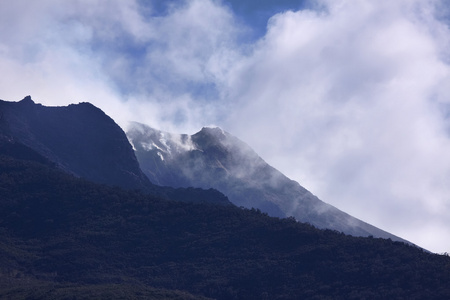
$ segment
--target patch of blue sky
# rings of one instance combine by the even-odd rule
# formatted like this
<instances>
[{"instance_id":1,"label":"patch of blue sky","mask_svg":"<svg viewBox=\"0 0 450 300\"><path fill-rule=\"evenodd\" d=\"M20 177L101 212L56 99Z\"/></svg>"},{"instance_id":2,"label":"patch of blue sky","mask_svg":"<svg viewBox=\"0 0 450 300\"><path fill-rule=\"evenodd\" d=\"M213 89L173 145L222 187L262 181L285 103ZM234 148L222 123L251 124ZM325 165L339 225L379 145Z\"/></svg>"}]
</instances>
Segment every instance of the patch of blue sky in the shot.
<instances>
[{"instance_id":1,"label":"patch of blue sky","mask_svg":"<svg viewBox=\"0 0 450 300\"><path fill-rule=\"evenodd\" d=\"M233 13L238 21L251 29L251 33L246 37L252 40L257 40L265 35L268 21L273 15L289 10L296 11L317 6L317 3L310 0L225 0L217 1L230 9ZM171 9L180 5L180 3L186 3L186 0L161 0L151 1L139 0L139 3L142 9L141 14L147 18L164 16L170 13Z\"/></svg>"},{"instance_id":2,"label":"patch of blue sky","mask_svg":"<svg viewBox=\"0 0 450 300\"><path fill-rule=\"evenodd\" d=\"M289 10L296 11L309 8L313 5L310 0L280 0L276 1L272 0L262 0L258 1L250 0L245 1L235 0L227 0L223 3L230 7L239 20L241 20L251 28L253 33L251 37L254 39L259 39L265 35L268 21L273 15Z\"/></svg>"}]
</instances>

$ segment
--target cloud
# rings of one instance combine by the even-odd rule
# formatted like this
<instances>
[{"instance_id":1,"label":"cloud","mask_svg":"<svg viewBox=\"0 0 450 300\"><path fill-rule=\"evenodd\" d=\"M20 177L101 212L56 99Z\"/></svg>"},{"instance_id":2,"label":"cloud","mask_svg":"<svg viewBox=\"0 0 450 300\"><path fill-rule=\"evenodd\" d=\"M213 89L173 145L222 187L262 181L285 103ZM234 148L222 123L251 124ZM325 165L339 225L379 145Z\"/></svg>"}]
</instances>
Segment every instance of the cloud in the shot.
<instances>
[{"instance_id":1,"label":"cloud","mask_svg":"<svg viewBox=\"0 0 450 300\"><path fill-rule=\"evenodd\" d=\"M211 1L199 0L186 2L170 9L166 15L148 20L148 25L156 32L146 43L146 48L139 66L131 69L120 85L123 86L130 83L129 77L136 79L131 82L130 91L132 95L141 95L150 96L154 102L164 105L160 115L161 122L168 119L171 123L175 122L179 124L179 128L197 129L203 125L213 122L219 118L225 105L221 100L222 83L228 76L228 71L239 56L241 47L238 43L245 34L246 30L236 26L237 22L231 12L225 7ZM123 68L118 68L118 76L123 76ZM149 99L143 99L140 103L146 103ZM173 124L165 124L162 126L173 126Z\"/></svg>"},{"instance_id":2,"label":"cloud","mask_svg":"<svg viewBox=\"0 0 450 300\"><path fill-rule=\"evenodd\" d=\"M1 30L0 53L0 64L4 75L0 84L3 99L12 100L20 100L24 95L31 94L35 100L48 105L66 105L73 102L90 101L100 105L107 111L114 107L121 106L121 102L107 74L103 72L101 65L101 59L91 50L96 36L101 36L99 40L113 37L100 30L95 29L100 19L94 22L96 13L100 12L106 1L86 1L76 1L62 5L59 1L48 0L37 3L25 1L18 1L0 4L0 12L1 26L9 30ZM114 12L126 10L124 7L115 7L110 4L111 14L102 15L102 20L107 24L113 23ZM121 21L116 22L123 25Z\"/></svg>"},{"instance_id":3,"label":"cloud","mask_svg":"<svg viewBox=\"0 0 450 300\"><path fill-rule=\"evenodd\" d=\"M391 2L351 1L323 1L322 10L289 11L275 15L269 22L267 34L255 47L254 52L237 66L230 84L236 104L229 128L256 148L257 152L289 176L296 179L325 201L369 222L432 249L450 246L438 240L431 242L429 237L434 232L418 232L417 228L437 228L426 224L436 224L440 231L450 232L450 228L443 229L450 220L449 182L450 168L450 142L448 138L448 120L440 108L448 105L449 93L447 86L450 69L444 58L448 56L448 28L434 17L434 2L404 1Z\"/></svg>"},{"instance_id":4,"label":"cloud","mask_svg":"<svg viewBox=\"0 0 450 300\"><path fill-rule=\"evenodd\" d=\"M36 101L49 105L65 105L87 100L101 108L123 127L132 119L166 131L192 133L205 125L217 124L249 143L265 160L318 195L323 200L377 226L437 252L449 252L450 246L442 237L450 235L450 207L448 182L450 178L449 110L449 47L448 10L444 1L412 1L326 0L308 1L310 9L296 11L282 10L268 21L266 33L255 42L255 31L259 37L264 30L249 28L242 16L238 18L226 2L205 0L161 2L88 0L65 2L50 0L35 2L19 0L0 3L0 27L9 29L0 31L0 66L3 74L0 86L2 100L18 100L30 93Z\"/></svg>"},{"instance_id":5,"label":"cloud","mask_svg":"<svg viewBox=\"0 0 450 300\"><path fill-rule=\"evenodd\" d=\"M193 130L200 128L205 121L208 125L218 118L216 113L222 105L217 89L238 52L238 42L247 30L242 26L236 26L237 22L229 9L219 3L203 0L173 2L163 13L155 10L151 3L139 3L135 1L78 0L63 4L59 1L46 0L34 5L20 0L13 3L0 3L1 26L10 30L0 32L0 64L4 73L9 74L0 84L3 91L2 98L10 100L20 99L30 93L36 100L48 105L65 105L72 102L89 101L99 106L125 127L127 120L141 121L163 129L187 128Z\"/></svg>"}]
</instances>

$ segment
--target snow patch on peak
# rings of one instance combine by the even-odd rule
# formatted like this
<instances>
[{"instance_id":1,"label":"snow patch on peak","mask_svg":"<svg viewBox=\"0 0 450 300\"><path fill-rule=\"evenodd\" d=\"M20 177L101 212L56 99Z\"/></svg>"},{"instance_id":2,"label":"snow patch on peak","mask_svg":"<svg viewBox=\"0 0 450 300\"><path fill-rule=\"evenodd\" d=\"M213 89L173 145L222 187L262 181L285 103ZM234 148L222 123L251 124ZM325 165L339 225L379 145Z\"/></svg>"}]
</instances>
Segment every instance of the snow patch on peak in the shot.
<instances>
[{"instance_id":1,"label":"snow patch on peak","mask_svg":"<svg viewBox=\"0 0 450 300\"><path fill-rule=\"evenodd\" d=\"M149 146L145 147L145 142L142 143L143 148L148 151L155 148L159 150L158 153L172 155L189 151L195 150L196 146L189 135L179 134L173 134L164 132L160 132L156 137L149 137L150 139L148 140L146 145L152 144Z\"/></svg>"},{"instance_id":2,"label":"snow patch on peak","mask_svg":"<svg viewBox=\"0 0 450 300\"><path fill-rule=\"evenodd\" d=\"M132 147L133 151L136 151L136 148L132 140L133 139L131 139L127 136L128 141Z\"/></svg>"},{"instance_id":3,"label":"snow patch on peak","mask_svg":"<svg viewBox=\"0 0 450 300\"><path fill-rule=\"evenodd\" d=\"M151 141L152 142L141 142L140 144L141 146L144 150L149 151L154 149L158 149L160 151L166 152L166 151L155 143Z\"/></svg>"},{"instance_id":4,"label":"snow patch on peak","mask_svg":"<svg viewBox=\"0 0 450 300\"><path fill-rule=\"evenodd\" d=\"M171 154L171 148L167 141L166 137L165 139L165 134L162 132L160 132L160 136L159 141L165 148L165 151L165 152L169 152L167 153ZM160 149L160 150L164 151L164 150ZM159 152L158 153L159 155Z\"/></svg>"},{"instance_id":5,"label":"snow patch on peak","mask_svg":"<svg viewBox=\"0 0 450 300\"><path fill-rule=\"evenodd\" d=\"M161 152L158 151L157 154L160 158L163 162L164 161L164 157Z\"/></svg>"},{"instance_id":6,"label":"snow patch on peak","mask_svg":"<svg viewBox=\"0 0 450 300\"><path fill-rule=\"evenodd\" d=\"M186 134L175 134L158 130L143 124L132 122L127 134L134 149L141 149L145 151L151 151L158 155L163 161L179 154L194 150L198 150L196 145L191 136Z\"/></svg>"}]
</instances>

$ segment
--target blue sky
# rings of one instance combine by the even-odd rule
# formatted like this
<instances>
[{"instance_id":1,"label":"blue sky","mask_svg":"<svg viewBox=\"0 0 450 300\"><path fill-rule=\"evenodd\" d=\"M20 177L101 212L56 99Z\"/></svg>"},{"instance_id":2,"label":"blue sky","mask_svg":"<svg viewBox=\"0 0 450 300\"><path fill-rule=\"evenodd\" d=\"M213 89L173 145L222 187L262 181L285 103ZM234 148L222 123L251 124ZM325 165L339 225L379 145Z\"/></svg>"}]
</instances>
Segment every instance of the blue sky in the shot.
<instances>
[{"instance_id":1,"label":"blue sky","mask_svg":"<svg viewBox=\"0 0 450 300\"><path fill-rule=\"evenodd\" d=\"M0 2L0 37L1 99L14 101L30 94L35 101L47 105L61 105L89 101L101 108L125 129L128 121L139 121L162 130L180 133L194 133L204 126L217 125L245 141L269 163L307 188L323 200L363 220L435 252L450 252L450 147L448 114L450 98L450 37L447 2L436 0L385 0L231 1L209 0L174 1L115 0L32 1L18 0Z\"/></svg>"}]
</instances>

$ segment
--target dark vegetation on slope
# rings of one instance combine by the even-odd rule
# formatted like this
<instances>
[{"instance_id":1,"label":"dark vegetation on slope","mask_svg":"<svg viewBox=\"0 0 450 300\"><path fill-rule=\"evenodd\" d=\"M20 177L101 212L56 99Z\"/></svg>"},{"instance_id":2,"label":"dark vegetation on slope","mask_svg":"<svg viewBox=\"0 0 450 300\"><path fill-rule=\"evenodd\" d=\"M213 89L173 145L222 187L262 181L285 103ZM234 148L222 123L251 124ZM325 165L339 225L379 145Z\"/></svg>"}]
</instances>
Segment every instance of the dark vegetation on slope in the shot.
<instances>
[{"instance_id":1,"label":"dark vegetation on slope","mask_svg":"<svg viewBox=\"0 0 450 300\"><path fill-rule=\"evenodd\" d=\"M240 209L236 207L178 202L97 184L63 173L38 156L14 157L10 155L0 156L0 298L68 299L73 296L81 298L114 298L193 299L195 295L220 299L448 299L450 295L450 257L425 253L420 249L398 242L381 239L352 237L328 230L319 230L309 225L296 222L292 219L281 219L269 217L257 210Z\"/></svg>"}]
</instances>

